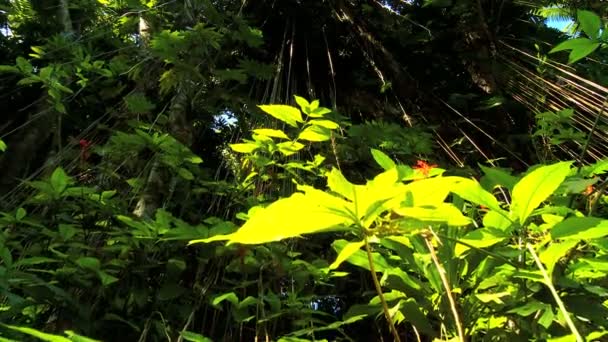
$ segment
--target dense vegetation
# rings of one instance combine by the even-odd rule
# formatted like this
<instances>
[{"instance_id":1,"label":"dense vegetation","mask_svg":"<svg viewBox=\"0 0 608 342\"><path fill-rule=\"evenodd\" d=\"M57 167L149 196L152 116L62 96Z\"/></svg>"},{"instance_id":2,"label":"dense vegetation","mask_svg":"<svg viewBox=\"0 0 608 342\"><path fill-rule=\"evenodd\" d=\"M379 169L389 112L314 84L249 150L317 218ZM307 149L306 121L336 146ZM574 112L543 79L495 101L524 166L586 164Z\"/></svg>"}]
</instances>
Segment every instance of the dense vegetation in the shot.
<instances>
[{"instance_id":1,"label":"dense vegetation","mask_svg":"<svg viewBox=\"0 0 608 342\"><path fill-rule=\"evenodd\" d=\"M0 341L433 341L608 341L608 79L608 3L603 1L399 0L245 1L211 0L0 0L0 263ZM563 32L547 26L547 20L572 21Z\"/></svg>"}]
</instances>

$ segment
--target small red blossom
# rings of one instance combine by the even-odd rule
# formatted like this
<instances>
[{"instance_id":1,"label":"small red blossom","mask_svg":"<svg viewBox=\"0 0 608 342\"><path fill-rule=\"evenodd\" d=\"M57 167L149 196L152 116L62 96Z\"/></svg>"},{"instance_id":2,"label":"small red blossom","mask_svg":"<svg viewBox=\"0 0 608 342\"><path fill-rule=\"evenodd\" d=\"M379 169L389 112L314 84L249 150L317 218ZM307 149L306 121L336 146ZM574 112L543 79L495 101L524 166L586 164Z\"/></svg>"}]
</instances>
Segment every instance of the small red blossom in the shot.
<instances>
[{"instance_id":1,"label":"small red blossom","mask_svg":"<svg viewBox=\"0 0 608 342\"><path fill-rule=\"evenodd\" d=\"M91 146L91 142L85 139L81 139L79 142L80 147L83 148L87 148Z\"/></svg>"},{"instance_id":2,"label":"small red blossom","mask_svg":"<svg viewBox=\"0 0 608 342\"><path fill-rule=\"evenodd\" d=\"M90 148L93 144L91 142L85 139L81 139L79 140L80 152L80 156L81 162L84 162L88 160L90 156Z\"/></svg>"},{"instance_id":3,"label":"small red blossom","mask_svg":"<svg viewBox=\"0 0 608 342\"><path fill-rule=\"evenodd\" d=\"M434 168L438 166L439 165L434 164L430 164L430 166L426 161L420 160L418 160L413 168L414 170L418 170L421 173L426 177L428 177L430 171Z\"/></svg>"},{"instance_id":4,"label":"small red blossom","mask_svg":"<svg viewBox=\"0 0 608 342\"><path fill-rule=\"evenodd\" d=\"M593 186L592 185L588 185L584 191L583 192L584 195L588 196L592 194L595 190Z\"/></svg>"}]
</instances>

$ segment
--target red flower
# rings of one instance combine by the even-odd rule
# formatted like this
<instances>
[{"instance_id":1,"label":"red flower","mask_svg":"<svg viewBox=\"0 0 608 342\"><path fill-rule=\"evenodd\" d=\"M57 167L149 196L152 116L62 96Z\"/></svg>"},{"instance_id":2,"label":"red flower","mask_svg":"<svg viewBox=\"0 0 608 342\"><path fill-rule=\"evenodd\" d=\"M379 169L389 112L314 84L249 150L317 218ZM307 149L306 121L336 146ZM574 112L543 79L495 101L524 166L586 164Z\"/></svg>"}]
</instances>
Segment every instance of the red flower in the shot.
<instances>
[{"instance_id":1,"label":"red flower","mask_svg":"<svg viewBox=\"0 0 608 342\"><path fill-rule=\"evenodd\" d=\"M87 161L90 156L90 152L89 148L91 147L92 143L89 141L85 139L81 139L79 142L80 150L80 154L81 162L83 162Z\"/></svg>"},{"instance_id":2,"label":"red flower","mask_svg":"<svg viewBox=\"0 0 608 342\"><path fill-rule=\"evenodd\" d=\"M439 165L433 164L429 165L426 161L420 160L418 160L413 168L414 170L418 170L421 173L426 177L428 177L430 170L431 170Z\"/></svg>"},{"instance_id":3,"label":"red flower","mask_svg":"<svg viewBox=\"0 0 608 342\"><path fill-rule=\"evenodd\" d=\"M81 139L79 142L80 147L84 149L85 148L86 148L90 147L91 143L91 142L85 139Z\"/></svg>"}]
</instances>

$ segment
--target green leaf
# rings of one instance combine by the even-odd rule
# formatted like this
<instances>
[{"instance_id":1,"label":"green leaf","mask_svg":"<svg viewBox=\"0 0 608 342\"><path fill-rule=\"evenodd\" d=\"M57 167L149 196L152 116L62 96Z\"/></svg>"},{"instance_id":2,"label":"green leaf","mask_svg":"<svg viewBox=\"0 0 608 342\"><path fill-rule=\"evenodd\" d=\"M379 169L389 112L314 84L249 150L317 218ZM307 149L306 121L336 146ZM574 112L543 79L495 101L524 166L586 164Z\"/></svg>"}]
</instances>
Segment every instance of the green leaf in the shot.
<instances>
[{"instance_id":1,"label":"green leaf","mask_svg":"<svg viewBox=\"0 0 608 342\"><path fill-rule=\"evenodd\" d=\"M608 235L608 220L592 217L570 217L556 224L551 230L551 235L553 239L572 240L583 240L599 238Z\"/></svg>"},{"instance_id":2,"label":"green leaf","mask_svg":"<svg viewBox=\"0 0 608 342\"><path fill-rule=\"evenodd\" d=\"M568 240L563 242L551 243L551 245L539 254L540 259L545 265L549 274L552 275L555 265L569 250L575 246L579 242L576 240Z\"/></svg>"},{"instance_id":3,"label":"green leaf","mask_svg":"<svg viewBox=\"0 0 608 342\"><path fill-rule=\"evenodd\" d=\"M296 153L305 147L306 146L301 143L292 141L286 141L288 142L283 142L276 145L279 150L283 155L288 156L292 155Z\"/></svg>"},{"instance_id":4,"label":"green leaf","mask_svg":"<svg viewBox=\"0 0 608 342\"><path fill-rule=\"evenodd\" d=\"M331 131L325 127L312 125L307 127L299 134L298 139L310 141L315 142L320 142L329 140L331 137Z\"/></svg>"},{"instance_id":5,"label":"green leaf","mask_svg":"<svg viewBox=\"0 0 608 342\"><path fill-rule=\"evenodd\" d=\"M512 197L511 212L515 217L519 219L519 223L523 225L531 213L556 190L570 172L570 166L573 162L561 162L554 164L540 167L531 172L518 182L513 189Z\"/></svg>"},{"instance_id":6,"label":"green leaf","mask_svg":"<svg viewBox=\"0 0 608 342\"><path fill-rule=\"evenodd\" d=\"M481 180L481 183L484 188L488 190L493 190L496 186L501 186L505 187L511 191L517 182L518 178L510 174L507 170L496 168L490 168L480 165L480 167L484 173L484 175Z\"/></svg>"},{"instance_id":7,"label":"green leaf","mask_svg":"<svg viewBox=\"0 0 608 342\"><path fill-rule=\"evenodd\" d=\"M333 111L329 109L324 107L319 107L309 112L311 113L307 113L308 116L314 118L319 118L323 117L328 114L332 112Z\"/></svg>"},{"instance_id":8,"label":"green leaf","mask_svg":"<svg viewBox=\"0 0 608 342\"><path fill-rule=\"evenodd\" d=\"M501 242L509 238L510 237L501 231L487 227L481 229L477 229L467 233L464 237L458 239L468 245L458 244L455 247L455 255L458 256L462 255L464 252L470 249L469 245L473 247L481 249L489 247Z\"/></svg>"},{"instance_id":9,"label":"green leaf","mask_svg":"<svg viewBox=\"0 0 608 342\"><path fill-rule=\"evenodd\" d=\"M55 170L52 174L50 179L50 183L56 193L62 193L67 187L70 182L70 178L69 177L61 167L59 167L55 169Z\"/></svg>"},{"instance_id":10,"label":"green leaf","mask_svg":"<svg viewBox=\"0 0 608 342\"><path fill-rule=\"evenodd\" d=\"M194 180L194 175L188 170L184 168L179 168L177 171L178 175L184 179L187 180Z\"/></svg>"},{"instance_id":11,"label":"green leaf","mask_svg":"<svg viewBox=\"0 0 608 342\"><path fill-rule=\"evenodd\" d=\"M469 225L472 221L471 219L463 215L461 211L453 205L449 203L442 203L434 207L430 206L420 207L407 207L393 208L394 212L402 216L425 222L440 223L445 223L450 226L464 226Z\"/></svg>"},{"instance_id":12,"label":"green leaf","mask_svg":"<svg viewBox=\"0 0 608 342\"><path fill-rule=\"evenodd\" d=\"M396 167L396 165L394 161L387 155L381 151L375 149L371 149L371 153L375 161L385 170L389 170L395 167Z\"/></svg>"},{"instance_id":13,"label":"green leaf","mask_svg":"<svg viewBox=\"0 0 608 342\"><path fill-rule=\"evenodd\" d=\"M260 145L252 143L237 143L235 144L231 144L229 145L232 150L239 153L250 153L254 151L259 148L260 148Z\"/></svg>"},{"instance_id":14,"label":"green leaf","mask_svg":"<svg viewBox=\"0 0 608 342\"><path fill-rule=\"evenodd\" d=\"M289 138L284 132L280 130L274 129L260 128L262 129L255 129L252 131L256 134L263 135L268 137L272 137L285 139L289 139Z\"/></svg>"},{"instance_id":15,"label":"green leaf","mask_svg":"<svg viewBox=\"0 0 608 342\"><path fill-rule=\"evenodd\" d=\"M100 262L97 258L93 257L82 257L78 259L77 258L76 262L79 266L83 268L88 269L95 271L99 271L101 266Z\"/></svg>"},{"instance_id":16,"label":"green leaf","mask_svg":"<svg viewBox=\"0 0 608 342\"><path fill-rule=\"evenodd\" d=\"M7 146L0 138L0 151L2 152L6 151L7 147Z\"/></svg>"},{"instance_id":17,"label":"green leaf","mask_svg":"<svg viewBox=\"0 0 608 342\"><path fill-rule=\"evenodd\" d=\"M345 201L320 191L313 188L306 188L306 194L296 193L287 198L281 199L271 204L267 207L256 211L244 225L236 232L231 234L215 236L210 238L190 241L189 244L200 243L206 243L214 241L228 240L228 244L236 243L249 244L260 244L275 241L279 241L287 238L298 237L304 234L309 234L342 228L350 220L339 211L348 205Z\"/></svg>"},{"instance_id":18,"label":"green leaf","mask_svg":"<svg viewBox=\"0 0 608 342\"><path fill-rule=\"evenodd\" d=\"M310 104L307 100L302 97L295 95L294 96L296 102L300 107L302 111L302 112L307 113L310 111Z\"/></svg>"},{"instance_id":19,"label":"green leaf","mask_svg":"<svg viewBox=\"0 0 608 342\"><path fill-rule=\"evenodd\" d=\"M185 341L194 342L212 342L212 340L200 334L188 331L181 331L180 334L183 338Z\"/></svg>"},{"instance_id":20,"label":"green leaf","mask_svg":"<svg viewBox=\"0 0 608 342\"><path fill-rule=\"evenodd\" d=\"M342 196L351 201L353 201L355 197L356 185L349 182L337 168L333 168L330 172L327 177L327 184L330 190Z\"/></svg>"},{"instance_id":21,"label":"green leaf","mask_svg":"<svg viewBox=\"0 0 608 342\"><path fill-rule=\"evenodd\" d=\"M117 282L119 279L105 272L101 271L99 271L98 274L103 286L108 286L113 283Z\"/></svg>"},{"instance_id":22,"label":"green leaf","mask_svg":"<svg viewBox=\"0 0 608 342\"><path fill-rule=\"evenodd\" d=\"M293 127L298 127L297 122L303 122L302 116L300 110L294 107L286 105L260 105L258 107L268 114L284 122Z\"/></svg>"},{"instance_id":23,"label":"green leaf","mask_svg":"<svg viewBox=\"0 0 608 342\"><path fill-rule=\"evenodd\" d=\"M584 10L577 10L577 18L583 32L585 32L588 37L593 39L598 37L600 32L601 26L601 18L596 14L590 11Z\"/></svg>"},{"instance_id":24,"label":"green leaf","mask_svg":"<svg viewBox=\"0 0 608 342\"><path fill-rule=\"evenodd\" d=\"M484 227L490 227L498 229L504 232L508 232L510 227L512 227L512 223L506 215L499 212L493 211L488 211L483 218L483 223Z\"/></svg>"},{"instance_id":25,"label":"green leaf","mask_svg":"<svg viewBox=\"0 0 608 342\"><path fill-rule=\"evenodd\" d=\"M590 42L588 45L582 46L572 50L569 55L569 59L568 63L571 64L581 59L586 57L596 50L600 45L600 43L598 42Z\"/></svg>"},{"instance_id":26,"label":"green leaf","mask_svg":"<svg viewBox=\"0 0 608 342\"><path fill-rule=\"evenodd\" d=\"M239 301L238 297L237 296L234 292L228 292L230 293L225 293L214 298L211 302L212 305L217 307L221 302L225 301L229 301L234 306L238 305Z\"/></svg>"},{"instance_id":27,"label":"green leaf","mask_svg":"<svg viewBox=\"0 0 608 342\"><path fill-rule=\"evenodd\" d=\"M35 337L43 341L52 342L74 342L67 338L62 336L45 333L32 328L15 326L2 324L3 326L16 331Z\"/></svg>"},{"instance_id":28,"label":"green leaf","mask_svg":"<svg viewBox=\"0 0 608 342\"><path fill-rule=\"evenodd\" d=\"M357 242L351 242L349 243L341 250L336 259L329 267L330 271L337 268L346 260L353 254L359 250L365 243L365 241L361 241Z\"/></svg>"},{"instance_id":29,"label":"green leaf","mask_svg":"<svg viewBox=\"0 0 608 342\"><path fill-rule=\"evenodd\" d=\"M59 262L59 260L49 258L45 257L31 257L29 258L21 259L14 263L14 266L24 266L35 265L45 263L52 263Z\"/></svg>"},{"instance_id":30,"label":"green leaf","mask_svg":"<svg viewBox=\"0 0 608 342\"><path fill-rule=\"evenodd\" d=\"M499 213L503 211L502 210L498 202L494 196L490 193L483 189L481 185L477 181L470 179L462 179L461 181L453 185L451 191L459 196L464 199L470 202L478 205L482 205Z\"/></svg>"},{"instance_id":31,"label":"green leaf","mask_svg":"<svg viewBox=\"0 0 608 342\"><path fill-rule=\"evenodd\" d=\"M333 130L339 128L339 126L336 122L329 120L310 120L308 123L312 125L320 126L328 129Z\"/></svg>"},{"instance_id":32,"label":"green leaf","mask_svg":"<svg viewBox=\"0 0 608 342\"><path fill-rule=\"evenodd\" d=\"M553 49L549 51L549 53L553 53L565 50L571 50L576 49L587 46L593 42L590 39L586 38L573 38L575 39L570 39L563 42L554 47Z\"/></svg>"},{"instance_id":33,"label":"green leaf","mask_svg":"<svg viewBox=\"0 0 608 342\"><path fill-rule=\"evenodd\" d=\"M22 220L26 215L27 213L25 209L20 207L21 208L18 208L15 214L15 219L18 221Z\"/></svg>"}]
</instances>

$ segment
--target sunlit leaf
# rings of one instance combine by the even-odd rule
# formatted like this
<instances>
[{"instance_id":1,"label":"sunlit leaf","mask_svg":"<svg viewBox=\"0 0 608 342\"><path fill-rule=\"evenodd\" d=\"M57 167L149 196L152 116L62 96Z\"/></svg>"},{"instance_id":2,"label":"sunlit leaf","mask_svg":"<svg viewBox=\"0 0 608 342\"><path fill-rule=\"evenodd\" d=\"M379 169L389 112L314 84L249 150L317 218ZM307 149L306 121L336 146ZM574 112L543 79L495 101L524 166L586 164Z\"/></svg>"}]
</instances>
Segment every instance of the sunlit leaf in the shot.
<instances>
[{"instance_id":1,"label":"sunlit leaf","mask_svg":"<svg viewBox=\"0 0 608 342\"><path fill-rule=\"evenodd\" d=\"M471 223L471 219L463 215L461 211L449 203L442 203L435 207L426 206L424 207L404 207L394 208L393 211L401 216L408 217L425 222L440 223L445 223L450 226L465 226Z\"/></svg>"},{"instance_id":2,"label":"sunlit leaf","mask_svg":"<svg viewBox=\"0 0 608 342\"><path fill-rule=\"evenodd\" d=\"M298 139L310 141L315 142L328 141L331 137L331 131L325 127L312 125L307 127L299 134Z\"/></svg>"},{"instance_id":3,"label":"sunlit leaf","mask_svg":"<svg viewBox=\"0 0 608 342\"><path fill-rule=\"evenodd\" d=\"M371 153L375 161L385 170L389 170L395 167L396 165L394 161L387 155L381 151L375 149L371 149Z\"/></svg>"},{"instance_id":4,"label":"sunlit leaf","mask_svg":"<svg viewBox=\"0 0 608 342\"><path fill-rule=\"evenodd\" d=\"M535 209L555 191L564 180L570 171L570 166L573 162L560 162L555 164L540 167L531 172L518 182L513 189L511 209L512 213L519 221L522 226L534 209Z\"/></svg>"},{"instance_id":5,"label":"sunlit leaf","mask_svg":"<svg viewBox=\"0 0 608 342\"><path fill-rule=\"evenodd\" d=\"M261 128L259 129L255 129L252 131L256 134L263 135L263 136L279 138L285 139L289 139L289 138L283 131L275 129Z\"/></svg>"},{"instance_id":6,"label":"sunlit leaf","mask_svg":"<svg viewBox=\"0 0 608 342\"><path fill-rule=\"evenodd\" d=\"M487 228L476 229L467 233L466 235L458 239L458 241L462 241L468 245L460 244L455 245L455 255L459 256L471 248L469 246L481 249L489 247L506 240L510 237L501 231L494 229L485 227Z\"/></svg>"},{"instance_id":7,"label":"sunlit leaf","mask_svg":"<svg viewBox=\"0 0 608 342\"><path fill-rule=\"evenodd\" d=\"M562 242L557 242L551 243L551 245L539 254L540 259L545 265L549 275L552 275L555 265L561 258L565 256L568 251L575 246L579 242L576 240L569 240Z\"/></svg>"},{"instance_id":8,"label":"sunlit leaf","mask_svg":"<svg viewBox=\"0 0 608 342\"><path fill-rule=\"evenodd\" d=\"M329 120L312 120L308 122L309 124L319 126L332 130L339 128L339 126L336 122Z\"/></svg>"},{"instance_id":9,"label":"sunlit leaf","mask_svg":"<svg viewBox=\"0 0 608 342\"><path fill-rule=\"evenodd\" d=\"M303 122L301 111L296 108L291 106L285 105L260 105L258 107L268 114L286 123L291 126L296 127L298 126L298 122Z\"/></svg>"},{"instance_id":10,"label":"sunlit leaf","mask_svg":"<svg viewBox=\"0 0 608 342\"><path fill-rule=\"evenodd\" d=\"M260 145L252 143L238 143L234 144L229 145L232 150L236 152L243 153L250 153L256 150L256 149L260 148Z\"/></svg>"},{"instance_id":11,"label":"sunlit leaf","mask_svg":"<svg viewBox=\"0 0 608 342\"><path fill-rule=\"evenodd\" d=\"M306 146L301 143L292 141L285 141L287 142L283 142L276 145L279 150L283 155L288 156L292 155L296 153L305 147Z\"/></svg>"},{"instance_id":12,"label":"sunlit leaf","mask_svg":"<svg viewBox=\"0 0 608 342\"><path fill-rule=\"evenodd\" d=\"M570 217L556 224L551 230L551 235L553 239L574 240L583 240L600 238L608 235L608 220L592 217Z\"/></svg>"},{"instance_id":13,"label":"sunlit leaf","mask_svg":"<svg viewBox=\"0 0 608 342\"><path fill-rule=\"evenodd\" d=\"M359 250L365 243L365 241L361 241L357 242L353 242L349 243L341 250L336 259L329 267L330 271L337 268L346 260L353 254Z\"/></svg>"},{"instance_id":14,"label":"sunlit leaf","mask_svg":"<svg viewBox=\"0 0 608 342\"><path fill-rule=\"evenodd\" d=\"M228 240L228 243L257 244L282 240L287 238L298 237L302 235L343 228L350 220L338 212L347 206L345 201L319 191L315 193L297 193L287 198L281 199L258 211L235 233L216 236L206 239L190 241L190 244L197 243L204 243L223 240Z\"/></svg>"},{"instance_id":15,"label":"sunlit leaf","mask_svg":"<svg viewBox=\"0 0 608 342\"><path fill-rule=\"evenodd\" d=\"M452 186L451 191L459 196L464 199L470 202L475 204L482 205L497 212L501 212L502 211L498 202L494 196L490 193L483 189L481 185L476 181L469 179L465 179L463 178L457 183Z\"/></svg>"}]
</instances>

